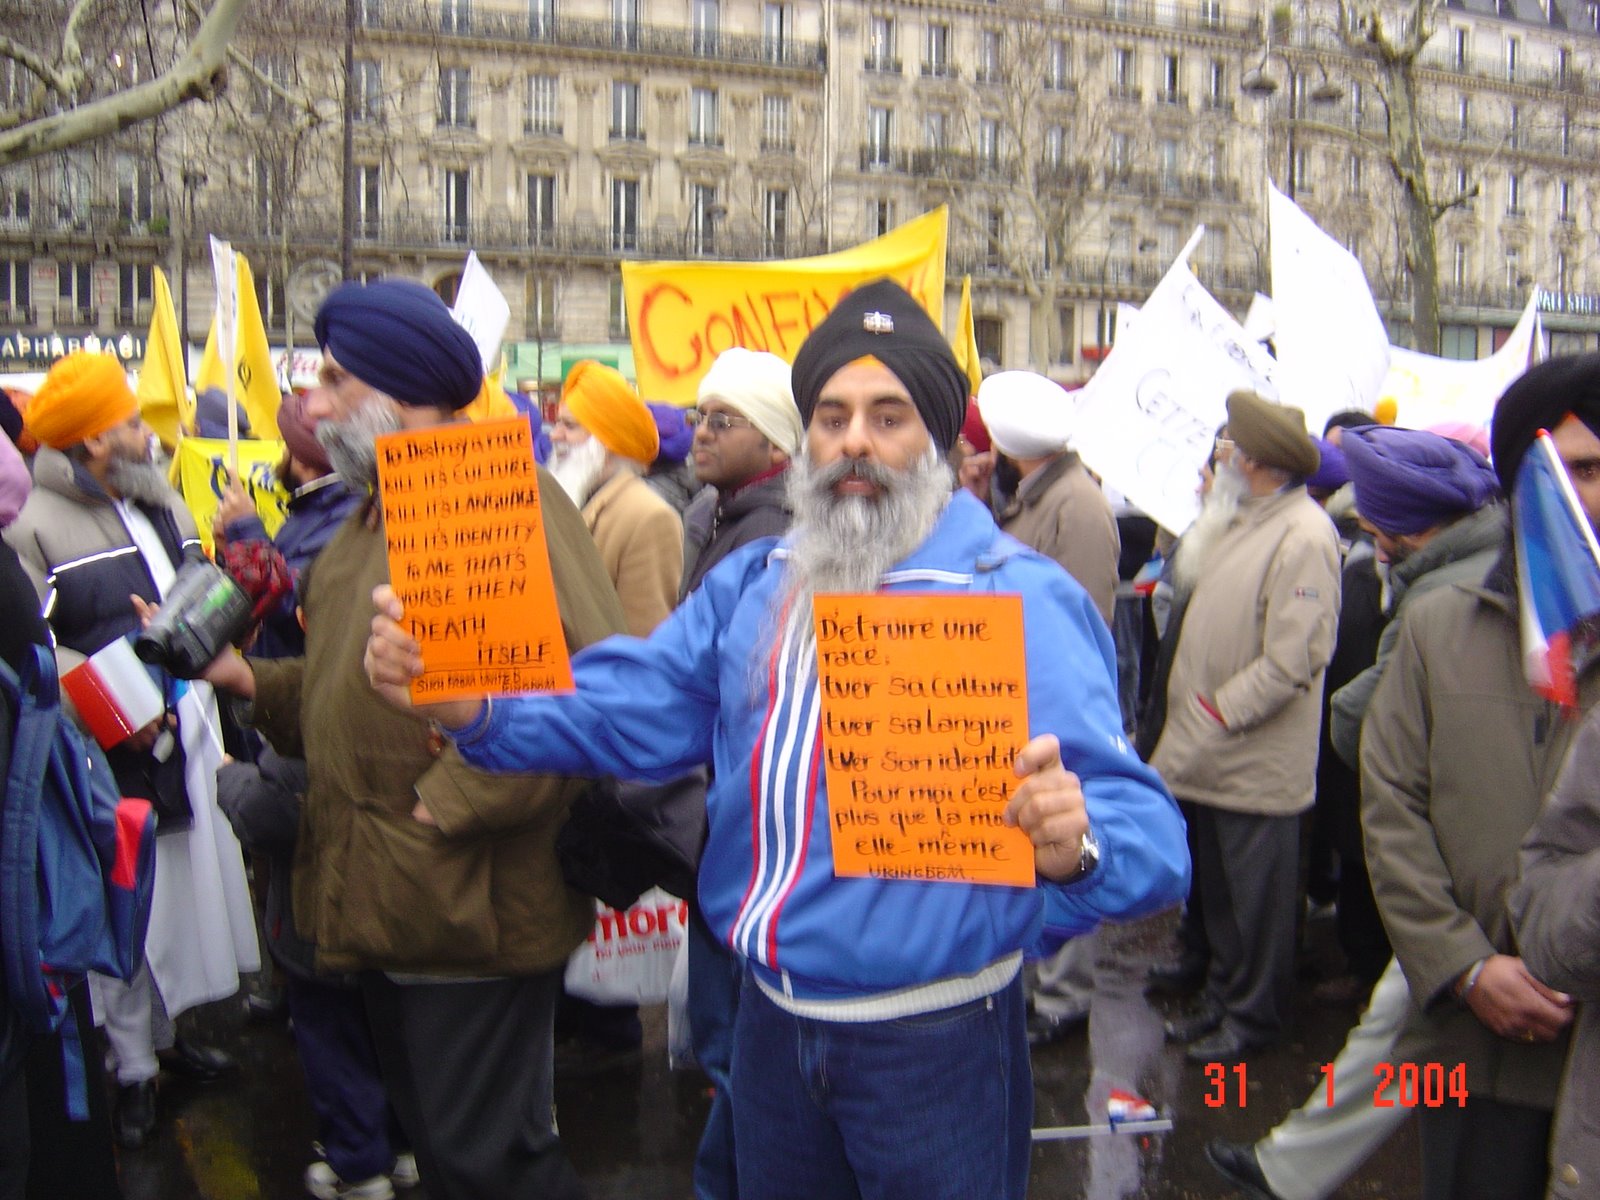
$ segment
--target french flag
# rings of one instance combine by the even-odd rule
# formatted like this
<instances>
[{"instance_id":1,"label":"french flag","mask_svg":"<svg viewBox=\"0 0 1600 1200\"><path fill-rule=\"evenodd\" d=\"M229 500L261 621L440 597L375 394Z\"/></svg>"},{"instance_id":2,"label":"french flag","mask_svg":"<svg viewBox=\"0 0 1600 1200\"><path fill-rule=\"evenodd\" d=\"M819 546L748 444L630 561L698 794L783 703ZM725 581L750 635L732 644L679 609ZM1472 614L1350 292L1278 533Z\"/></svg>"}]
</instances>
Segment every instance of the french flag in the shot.
<instances>
[{"instance_id":1,"label":"french flag","mask_svg":"<svg viewBox=\"0 0 1600 1200\"><path fill-rule=\"evenodd\" d=\"M1531 687L1539 694L1568 708L1577 707L1574 650L1594 640L1600 629L1600 546L1547 431L1540 432L1519 468L1513 494L1512 516L1517 545L1518 589L1525 672Z\"/></svg>"}]
</instances>

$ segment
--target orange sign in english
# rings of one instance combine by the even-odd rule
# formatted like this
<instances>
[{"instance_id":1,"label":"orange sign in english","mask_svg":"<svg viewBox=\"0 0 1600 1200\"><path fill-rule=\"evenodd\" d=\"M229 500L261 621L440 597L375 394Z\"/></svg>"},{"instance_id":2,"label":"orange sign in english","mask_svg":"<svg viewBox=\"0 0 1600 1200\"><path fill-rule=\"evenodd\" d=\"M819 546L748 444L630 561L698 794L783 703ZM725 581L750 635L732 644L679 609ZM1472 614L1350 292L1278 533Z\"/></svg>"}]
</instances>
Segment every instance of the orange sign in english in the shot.
<instances>
[{"instance_id":1,"label":"orange sign in english","mask_svg":"<svg viewBox=\"0 0 1600 1200\"><path fill-rule=\"evenodd\" d=\"M1021 597L1015 595L901 594L817 595L814 610L832 849L836 875L1023 886L1035 883L1033 847L1025 833L1004 823L1002 814L1019 781L1012 770L1016 754L1029 740Z\"/></svg>"},{"instance_id":2,"label":"orange sign in english","mask_svg":"<svg viewBox=\"0 0 1600 1200\"><path fill-rule=\"evenodd\" d=\"M403 624L421 645L425 671L412 684L412 699L419 703L503 693L572 690L570 662L559 615L544 532L530 425L520 417L507 420L442 426L385 436L378 441L378 466L392 584L405 609Z\"/></svg>"}]
</instances>

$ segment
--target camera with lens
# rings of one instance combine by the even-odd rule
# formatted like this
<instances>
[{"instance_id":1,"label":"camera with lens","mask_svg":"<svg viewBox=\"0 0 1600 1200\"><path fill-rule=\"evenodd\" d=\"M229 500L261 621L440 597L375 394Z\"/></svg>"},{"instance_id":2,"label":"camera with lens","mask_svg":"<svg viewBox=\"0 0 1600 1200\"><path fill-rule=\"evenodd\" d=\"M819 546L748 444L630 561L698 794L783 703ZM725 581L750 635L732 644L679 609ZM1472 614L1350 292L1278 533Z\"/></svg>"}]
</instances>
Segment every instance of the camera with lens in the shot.
<instances>
[{"instance_id":1,"label":"camera with lens","mask_svg":"<svg viewBox=\"0 0 1600 1200\"><path fill-rule=\"evenodd\" d=\"M197 679L223 648L243 636L251 624L252 606L248 597L229 575L209 560L195 559L182 566L157 615L136 639L133 650L142 661L159 666L178 679Z\"/></svg>"}]
</instances>

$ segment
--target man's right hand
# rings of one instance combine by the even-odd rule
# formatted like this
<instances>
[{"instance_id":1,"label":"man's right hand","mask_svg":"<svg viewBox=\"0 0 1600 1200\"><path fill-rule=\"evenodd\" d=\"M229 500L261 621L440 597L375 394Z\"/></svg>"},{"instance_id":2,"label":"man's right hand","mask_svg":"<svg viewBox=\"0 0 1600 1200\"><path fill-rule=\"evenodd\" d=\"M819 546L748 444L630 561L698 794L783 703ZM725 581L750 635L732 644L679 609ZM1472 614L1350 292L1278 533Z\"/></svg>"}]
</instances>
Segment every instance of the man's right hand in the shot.
<instances>
[{"instance_id":1,"label":"man's right hand","mask_svg":"<svg viewBox=\"0 0 1600 1200\"><path fill-rule=\"evenodd\" d=\"M1480 1022L1497 1035L1514 1041L1535 1043L1553 1041L1574 1019L1574 1005L1571 996L1550 989L1533 977L1519 957L1496 954L1486 960L1476 982L1466 994L1465 1002Z\"/></svg>"}]
</instances>

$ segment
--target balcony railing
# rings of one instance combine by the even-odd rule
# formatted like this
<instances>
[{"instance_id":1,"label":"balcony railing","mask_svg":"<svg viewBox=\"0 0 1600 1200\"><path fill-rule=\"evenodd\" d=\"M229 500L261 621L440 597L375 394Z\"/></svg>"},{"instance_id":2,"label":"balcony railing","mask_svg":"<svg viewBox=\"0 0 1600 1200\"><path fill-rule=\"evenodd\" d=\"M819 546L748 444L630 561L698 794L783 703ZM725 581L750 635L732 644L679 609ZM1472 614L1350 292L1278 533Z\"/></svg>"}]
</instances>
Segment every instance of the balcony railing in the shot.
<instances>
[{"instance_id":1,"label":"balcony railing","mask_svg":"<svg viewBox=\"0 0 1600 1200\"><path fill-rule=\"evenodd\" d=\"M560 120L548 119L525 118L523 125L524 134L530 136L547 136L562 137L564 132L563 124Z\"/></svg>"},{"instance_id":2,"label":"balcony railing","mask_svg":"<svg viewBox=\"0 0 1600 1200\"><path fill-rule=\"evenodd\" d=\"M903 74L903 64L901 59L886 55L868 55L864 61L864 69L870 72L897 75Z\"/></svg>"},{"instance_id":3,"label":"balcony railing","mask_svg":"<svg viewBox=\"0 0 1600 1200\"><path fill-rule=\"evenodd\" d=\"M439 5L425 3L387 3L362 27L369 33L378 31L428 37L449 36L512 44L543 43L578 49L616 50L647 55L757 64L815 72L826 66L826 49L820 42L737 34L539 13L473 10L469 29L454 31L442 29Z\"/></svg>"},{"instance_id":4,"label":"balcony railing","mask_svg":"<svg viewBox=\"0 0 1600 1200\"><path fill-rule=\"evenodd\" d=\"M942 60L936 62L926 61L921 64L921 73L924 77L954 79L959 77L959 68L947 60Z\"/></svg>"}]
</instances>

